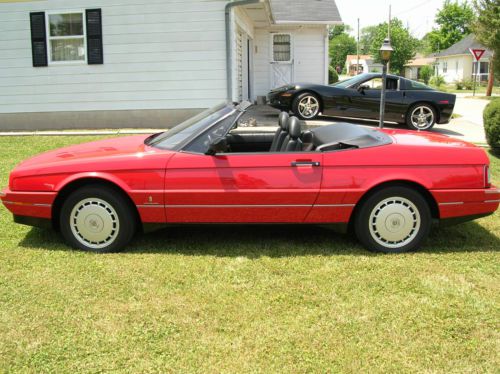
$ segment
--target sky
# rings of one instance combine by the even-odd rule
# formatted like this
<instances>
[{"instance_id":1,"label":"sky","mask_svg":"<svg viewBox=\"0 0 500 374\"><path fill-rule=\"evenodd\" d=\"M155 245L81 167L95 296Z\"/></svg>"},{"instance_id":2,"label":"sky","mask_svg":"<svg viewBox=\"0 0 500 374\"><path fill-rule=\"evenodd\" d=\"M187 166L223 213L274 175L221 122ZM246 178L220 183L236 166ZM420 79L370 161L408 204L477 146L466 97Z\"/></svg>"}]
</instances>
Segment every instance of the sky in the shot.
<instances>
[{"instance_id":1,"label":"sky","mask_svg":"<svg viewBox=\"0 0 500 374\"><path fill-rule=\"evenodd\" d=\"M337 5L342 19L344 23L352 27L351 34L356 35L357 29L357 18L360 18L360 30L364 27L378 24L388 20L389 10L389 5L392 5L392 18L396 17L401 20L405 26L409 26L411 33L415 36L421 38L435 26L434 21L435 16L438 10L442 7L444 0L336 0Z\"/></svg>"}]
</instances>

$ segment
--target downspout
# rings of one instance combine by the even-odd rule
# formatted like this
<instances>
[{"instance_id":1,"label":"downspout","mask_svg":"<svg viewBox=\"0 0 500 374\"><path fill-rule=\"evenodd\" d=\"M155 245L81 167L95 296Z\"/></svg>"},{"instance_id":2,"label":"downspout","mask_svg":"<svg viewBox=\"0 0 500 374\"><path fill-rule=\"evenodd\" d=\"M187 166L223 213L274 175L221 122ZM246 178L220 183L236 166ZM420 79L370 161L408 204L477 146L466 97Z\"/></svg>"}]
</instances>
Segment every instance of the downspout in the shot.
<instances>
[{"instance_id":1,"label":"downspout","mask_svg":"<svg viewBox=\"0 0 500 374\"><path fill-rule=\"evenodd\" d=\"M226 4L225 9L225 23L226 45L226 69L227 91L227 101L232 103L232 73L231 64L233 56L232 57L231 38L231 12L232 8L239 6L245 6L243 5L253 4L261 2L261 0L235 0L237 1L232 1Z\"/></svg>"}]
</instances>

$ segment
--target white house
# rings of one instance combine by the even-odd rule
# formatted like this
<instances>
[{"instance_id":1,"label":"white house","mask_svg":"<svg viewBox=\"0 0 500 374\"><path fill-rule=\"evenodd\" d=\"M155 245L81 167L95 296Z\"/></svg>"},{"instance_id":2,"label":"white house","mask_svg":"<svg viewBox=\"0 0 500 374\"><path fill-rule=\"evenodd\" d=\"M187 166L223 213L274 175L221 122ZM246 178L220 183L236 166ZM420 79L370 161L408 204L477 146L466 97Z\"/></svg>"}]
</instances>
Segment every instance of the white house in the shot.
<instances>
[{"instance_id":1,"label":"white house","mask_svg":"<svg viewBox=\"0 0 500 374\"><path fill-rule=\"evenodd\" d=\"M351 76L362 73L373 72L382 72L383 64L375 62L373 56L369 55L359 55L359 66L358 63L358 55L347 55L345 65L346 73Z\"/></svg>"},{"instance_id":2,"label":"white house","mask_svg":"<svg viewBox=\"0 0 500 374\"><path fill-rule=\"evenodd\" d=\"M171 125L203 109L225 100L255 99L277 86L294 81L328 83L328 25L342 23L334 0L109 0L1 0L0 5L0 129L88 128L103 127L158 127Z\"/></svg>"},{"instance_id":3,"label":"white house","mask_svg":"<svg viewBox=\"0 0 500 374\"><path fill-rule=\"evenodd\" d=\"M410 61L405 65L404 72L404 76L409 79L416 80L420 79L420 71L422 67L427 66L433 66L435 62L435 57L425 57L417 55L414 59Z\"/></svg>"},{"instance_id":4,"label":"white house","mask_svg":"<svg viewBox=\"0 0 500 374\"><path fill-rule=\"evenodd\" d=\"M475 40L474 34L470 34L461 40L448 48L434 55L435 59L435 73L441 75L447 83L452 83L456 81L468 80L487 81L489 73L489 60L492 55L491 51L487 49ZM484 49L485 52L478 63L476 63L470 50L472 49Z\"/></svg>"}]
</instances>

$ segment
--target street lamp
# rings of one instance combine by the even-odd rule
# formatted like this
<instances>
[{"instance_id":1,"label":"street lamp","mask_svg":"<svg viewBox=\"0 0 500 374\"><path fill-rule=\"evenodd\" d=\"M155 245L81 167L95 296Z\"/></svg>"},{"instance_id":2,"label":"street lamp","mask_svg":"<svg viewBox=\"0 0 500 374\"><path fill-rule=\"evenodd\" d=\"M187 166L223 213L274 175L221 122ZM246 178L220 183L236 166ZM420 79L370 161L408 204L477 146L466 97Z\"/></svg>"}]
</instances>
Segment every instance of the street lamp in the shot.
<instances>
[{"instance_id":1,"label":"street lamp","mask_svg":"<svg viewBox=\"0 0 500 374\"><path fill-rule=\"evenodd\" d=\"M386 89L387 71L387 65L393 51L393 49L390 43L390 40L386 38L383 43L380 49L380 54L382 61L383 65L382 80L382 84L380 106L380 117L379 128L383 128L384 124L385 104Z\"/></svg>"}]
</instances>

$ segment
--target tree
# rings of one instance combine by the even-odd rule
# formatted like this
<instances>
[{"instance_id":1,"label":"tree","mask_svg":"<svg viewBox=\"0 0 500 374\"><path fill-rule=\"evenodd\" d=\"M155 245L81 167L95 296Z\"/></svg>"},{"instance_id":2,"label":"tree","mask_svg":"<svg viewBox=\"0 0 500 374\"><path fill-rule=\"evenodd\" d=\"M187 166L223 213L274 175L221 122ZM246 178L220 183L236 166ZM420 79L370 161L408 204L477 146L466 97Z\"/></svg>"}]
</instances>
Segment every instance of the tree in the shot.
<instances>
[{"instance_id":1,"label":"tree","mask_svg":"<svg viewBox=\"0 0 500 374\"><path fill-rule=\"evenodd\" d=\"M328 31L330 40L337 36L338 36L345 33L345 34L349 33L352 29L349 25L333 25L335 26L331 26Z\"/></svg>"},{"instance_id":2,"label":"tree","mask_svg":"<svg viewBox=\"0 0 500 374\"><path fill-rule=\"evenodd\" d=\"M330 40L329 45L329 51L331 64L334 68L338 66L342 68L344 67L347 54L356 54L356 43L355 39L351 36L345 33L341 33Z\"/></svg>"},{"instance_id":3,"label":"tree","mask_svg":"<svg viewBox=\"0 0 500 374\"><path fill-rule=\"evenodd\" d=\"M472 27L475 17L473 10L465 0L461 5L458 1L452 2L449 0L445 0L443 7L436 15L435 22L439 27L431 31L424 37L430 46L433 53L447 48L459 41L465 36L472 32Z\"/></svg>"},{"instance_id":4,"label":"tree","mask_svg":"<svg viewBox=\"0 0 500 374\"><path fill-rule=\"evenodd\" d=\"M368 26L363 28L361 33L360 42L360 48L363 54L365 54L369 53L378 29L378 25L374 25L372 26Z\"/></svg>"},{"instance_id":5,"label":"tree","mask_svg":"<svg viewBox=\"0 0 500 374\"><path fill-rule=\"evenodd\" d=\"M490 59L488 87L487 86L486 96L491 96L494 80L494 75L500 76L500 63L497 62L498 56L500 56L500 1L496 0L474 0L474 6L478 15L477 19L473 26L476 38L479 42L489 49L493 51L493 55Z\"/></svg>"},{"instance_id":6,"label":"tree","mask_svg":"<svg viewBox=\"0 0 500 374\"><path fill-rule=\"evenodd\" d=\"M431 66L427 65L426 65L420 68L420 78L425 82L423 83L428 84L430 79L433 74L433 69Z\"/></svg>"},{"instance_id":7,"label":"tree","mask_svg":"<svg viewBox=\"0 0 500 374\"><path fill-rule=\"evenodd\" d=\"M391 20L391 44L394 50L391 57L390 62L391 70L399 74L403 73L404 66L415 56L416 50L419 43L417 39L412 36L399 19L395 18ZM381 62L379 50L384 40L387 36L388 27L388 23L383 23L376 26L376 30L370 47L370 54L374 57L377 62Z\"/></svg>"}]
</instances>

